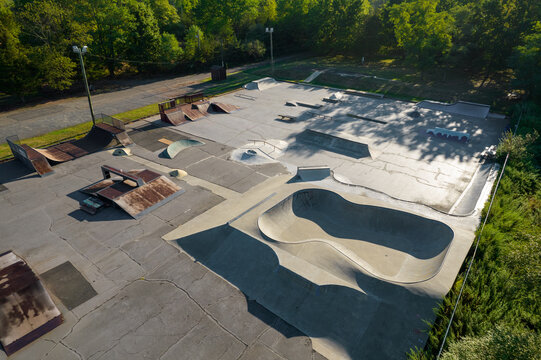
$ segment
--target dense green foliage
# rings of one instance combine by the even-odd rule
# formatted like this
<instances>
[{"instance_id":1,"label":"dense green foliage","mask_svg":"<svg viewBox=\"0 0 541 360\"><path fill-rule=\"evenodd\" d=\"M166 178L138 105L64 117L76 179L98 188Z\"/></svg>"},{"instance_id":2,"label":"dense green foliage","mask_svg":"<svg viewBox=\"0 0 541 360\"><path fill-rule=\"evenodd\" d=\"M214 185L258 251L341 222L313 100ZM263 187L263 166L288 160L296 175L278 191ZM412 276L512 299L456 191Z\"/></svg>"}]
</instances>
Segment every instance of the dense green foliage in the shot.
<instances>
[{"instance_id":1,"label":"dense green foliage","mask_svg":"<svg viewBox=\"0 0 541 360\"><path fill-rule=\"evenodd\" d=\"M519 113L524 110L518 133L514 138L509 132L503 139L498 149L498 158L503 159L509 151L509 160L479 245L479 249L467 282L447 340L448 351L442 359L528 359L541 358L541 255L541 175L539 170L541 161L541 143L537 135L541 128L541 108L531 103L521 109L517 108L514 120L518 121ZM463 281L463 272L438 310L438 319L431 330L425 351L413 353L412 359L432 359L437 352Z\"/></svg>"},{"instance_id":2,"label":"dense green foliage","mask_svg":"<svg viewBox=\"0 0 541 360\"><path fill-rule=\"evenodd\" d=\"M161 73L166 72L185 73L209 68L211 64L221 64L222 55L228 65L257 60L268 56L269 38L264 27L274 26L275 52L277 56L302 51L345 54L372 59L385 56L405 59L413 66L425 69L434 66L465 69L487 77L510 66L514 69L517 77L516 86L536 96L540 96L540 53L541 25L537 22L541 16L541 2L528 0L244 0L226 2L210 0L0 0L0 92L22 96L44 88L62 90L71 86L78 72L77 59L70 49L72 45L88 45L87 63L89 76L94 79L126 72Z\"/></svg>"}]
</instances>

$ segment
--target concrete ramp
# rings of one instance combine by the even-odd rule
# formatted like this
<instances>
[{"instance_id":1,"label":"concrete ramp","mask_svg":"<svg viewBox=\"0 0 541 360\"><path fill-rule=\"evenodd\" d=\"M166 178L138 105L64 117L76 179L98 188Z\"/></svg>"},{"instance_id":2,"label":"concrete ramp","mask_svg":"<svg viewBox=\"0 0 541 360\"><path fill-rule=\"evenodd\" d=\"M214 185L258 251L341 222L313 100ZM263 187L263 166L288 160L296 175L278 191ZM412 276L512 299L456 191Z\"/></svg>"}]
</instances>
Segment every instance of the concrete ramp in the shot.
<instances>
[{"instance_id":1,"label":"concrete ramp","mask_svg":"<svg viewBox=\"0 0 541 360\"><path fill-rule=\"evenodd\" d=\"M39 279L26 262L10 251L0 255L0 343L8 356L22 348L63 323L62 315L54 303Z\"/></svg>"},{"instance_id":2,"label":"concrete ramp","mask_svg":"<svg viewBox=\"0 0 541 360\"><path fill-rule=\"evenodd\" d=\"M269 77L266 77L261 79L253 81L249 83L244 85L243 87L248 90L257 90L262 91L275 86L279 85L279 82L277 81L273 78Z\"/></svg>"},{"instance_id":3,"label":"concrete ramp","mask_svg":"<svg viewBox=\"0 0 541 360\"><path fill-rule=\"evenodd\" d=\"M482 104L460 101L453 104L444 103L435 101L424 100L420 102L415 106L422 108L438 111L442 111L457 115L460 115L484 119L489 115L490 110L490 106Z\"/></svg>"},{"instance_id":4,"label":"concrete ramp","mask_svg":"<svg viewBox=\"0 0 541 360\"><path fill-rule=\"evenodd\" d=\"M306 182L323 180L331 175L331 169L327 166L303 166L297 168L297 175L301 180Z\"/></svg>"},{"instance_id":5,"label":"concrete ramp","mask_svg":"<svg viewBox=\"0 0 541 360\"><path fill-rule=\"evenodd\" d=\"M370 151L368 144L358 141L358 138L353 137L346 134L331 132L324 132L317 130L308 129L297 135L296 139L302 143L313 145L328 151L359 159L359 158L372 157Z\"/></svg>"},{"instance_id":6,"label":"concrete ramp","mask_svg":"<svg viewBox=\"0 0 541 360\"><path fill-rule=\"evenodd\" d=\"M258 220L259 230L270 239L284 244L299 246L299 250L308 246L317 247L305 260L337 277L344 277L344 268L347 264L379 279L399 283L413 283L426 281L438 273L454 237L454 231L444 223L390 208L352 203L333 192L321 189L305 189L292 194L262 214Z\"/></svg>"},{"instance_id":7,"label":"concrete ramp","mask_svg":"<svg viewBox=\"0 0 541 360\"><path fill-rule=\"evenodd\" d=\"M200 146L205 144L201 141L190 139L182 139L172 143L160 153L160 157L172 159L176 156L183 150L190 147L195 146Z\"/></svg>"}]
</instances>

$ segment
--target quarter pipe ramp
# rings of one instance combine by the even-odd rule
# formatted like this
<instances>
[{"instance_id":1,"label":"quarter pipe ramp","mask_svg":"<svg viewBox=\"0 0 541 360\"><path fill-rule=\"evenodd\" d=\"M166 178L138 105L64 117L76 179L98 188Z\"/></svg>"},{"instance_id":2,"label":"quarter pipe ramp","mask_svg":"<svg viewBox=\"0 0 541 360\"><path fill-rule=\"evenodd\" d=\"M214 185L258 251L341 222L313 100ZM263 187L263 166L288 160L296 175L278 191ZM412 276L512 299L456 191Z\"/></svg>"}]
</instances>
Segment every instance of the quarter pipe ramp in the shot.
<instances>
[{"instance_id":1,"label":"quarter pipe ramp","mask_svg":"<svg viewBox=\"0 0 541 360\"><path fill-rule=\"evenodd\" d=\"M101 122L96 123L86 135L81 139L58 144L44 149L36 149L24 144L20 144L17 135L6 138L8 144L14 156L21 161L32 170L34 170L41 176L45 176L54 172L50 163L60 163L72 160L79 157L117 145L129 146L134 143L127 134L123 122L117 119L102 114Z\"/></svg>"}]
</instances>

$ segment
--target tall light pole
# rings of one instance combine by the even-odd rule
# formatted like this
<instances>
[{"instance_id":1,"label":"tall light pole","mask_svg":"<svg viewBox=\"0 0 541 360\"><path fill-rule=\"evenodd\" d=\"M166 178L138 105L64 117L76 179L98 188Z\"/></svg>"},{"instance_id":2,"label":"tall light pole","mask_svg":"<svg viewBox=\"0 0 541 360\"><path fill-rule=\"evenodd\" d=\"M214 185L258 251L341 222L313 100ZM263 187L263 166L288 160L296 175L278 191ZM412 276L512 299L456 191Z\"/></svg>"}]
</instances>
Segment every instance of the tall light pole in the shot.
<instances>
[{"instance_id":1,"label":"tall light pole","mask_svg":"<svg viewBox=\"0 0 541 360\"><path fill-rule=\"evenodd\" d=\"M272 35L274 30L271 26L271 28L266 28L266 33L269 33L270 35L270 40L271 58L271 65L272 73L274 76L274 68L273 51L273 46Z\"/></svg>"},{"instance_id":2,"label":"tall light pole","mask_svg":"<svg viewBox=\"0 0 541 360\"><path fill-rule=\"evenodd\" d=\"M200 38L199 33L198 31L195 35L195 37L197 38L198 44L198 48L200 52Z\"/></svg>"},{"instance_id":3,"label":"tall light pole","mask_svg":"<svg viewBox=\"0 0 541 360\"><path fill-rule=\"evenodd\" d=\"M93 124L95 125L95 118L92 104L91 97L88 84L84 65L83 56L87 51L87 46L83 46L80 50L77 46L73 46L72 48L75 53L79 54L80 62L85 86L87 94L89 106Z\"/></svg>"}]
</instances>

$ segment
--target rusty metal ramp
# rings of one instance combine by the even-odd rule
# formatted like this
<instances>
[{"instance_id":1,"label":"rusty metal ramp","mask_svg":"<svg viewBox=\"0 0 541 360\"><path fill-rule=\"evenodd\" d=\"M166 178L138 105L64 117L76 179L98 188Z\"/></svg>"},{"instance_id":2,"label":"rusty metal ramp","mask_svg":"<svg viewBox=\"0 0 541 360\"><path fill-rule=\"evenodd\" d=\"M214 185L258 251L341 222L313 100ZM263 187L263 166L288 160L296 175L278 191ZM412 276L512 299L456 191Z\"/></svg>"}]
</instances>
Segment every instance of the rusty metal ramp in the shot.
<instances>
[{"instance_id":1,"label":"rusty metal ramp","mask_svg":"<svg viewBox=\"0 0 541 360\"><path fill-rule=\"evenodd\" d=\"M13 252L9 251L0 255L0 342L8 356L60 325L63 321L63 317L39 279L27 264Z\"/></svg>"},{"instance_id":2,"label":"rusty metal ramp","mask_svg":"<svg viewBox=\"0 0 541 360\"><path fill-rule=\"evenodd\" d=\"M229 104L218 102L213 102L212 105L213 110L219 112L227 113L231 113L240 109L239 107L231 104Z\"/></svg>"},{"instance_id":3,"label":"rusty metal ramp","mask_svg":"<svg viewBox=\"0 0 541 360\"><path fill-rule=\"evenodd\" d=\"M6 140L15 158L21 161L29 168L36 171L41 176L48 175L54 173L51 164L66 162L85 155L118 145L128 146L134 143L127 133L123 122L115 118L102 114L102 118L97 120L97 122L83 138L62 143L42 149L35 149L25 144L21 144L18 137L15 135L7 137Z\"/></svg>"},{"instance_id":4,"label":"rusty metal ramp","mask_svg":"<svg viewBox=\"0 0 541 360\"><path fill-rule=\"evenodd\" d=\"M111 205L115 205L123 210L131 216L136 219L148 213L161 206L182 194L184 190L166 177L157 173L146 169L126 171L120 170L103 164L102 168L103 179L80 190L82 192L98 198Z\"/></svg>"},{"instance_id":5,"label":"rusty metal ramp","mask_svg":"<svg viewBox=\"0 0 541 360\"><path fill-rule=\"evenodd\" d=\"M44 155L43 155L31 147L25 144L21 144L17 136L13 135L6 138L6 140L15 158L22 162L25 166L32 170L35 170L41 177L45 176L50 175L54 173L54 171Z\"/></svg>"}]
</instances>

